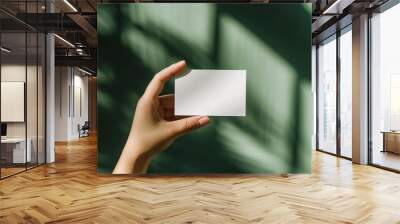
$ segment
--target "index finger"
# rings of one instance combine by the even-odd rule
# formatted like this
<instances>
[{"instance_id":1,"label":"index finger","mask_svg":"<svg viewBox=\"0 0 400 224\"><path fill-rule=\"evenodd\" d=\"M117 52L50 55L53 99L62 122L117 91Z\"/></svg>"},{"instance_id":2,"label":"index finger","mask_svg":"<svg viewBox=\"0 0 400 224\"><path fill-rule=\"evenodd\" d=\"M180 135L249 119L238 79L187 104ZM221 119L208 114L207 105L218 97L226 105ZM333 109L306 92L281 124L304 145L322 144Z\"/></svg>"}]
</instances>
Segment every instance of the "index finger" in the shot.
<instances>
[{"instance_id":1,"label":"index finger","mask_svg":"<svg viewBox=\"0 0 400 224\"><path fill-rule=\"evenodd\" d=\"M152 97L158 97L164 87L165 83L169 80L175 75L180 73L185 67L186 63L184 60L182 60L165 68L155 75L147 87L144 94L145 95Z\"/></svg>"}]
</instances>

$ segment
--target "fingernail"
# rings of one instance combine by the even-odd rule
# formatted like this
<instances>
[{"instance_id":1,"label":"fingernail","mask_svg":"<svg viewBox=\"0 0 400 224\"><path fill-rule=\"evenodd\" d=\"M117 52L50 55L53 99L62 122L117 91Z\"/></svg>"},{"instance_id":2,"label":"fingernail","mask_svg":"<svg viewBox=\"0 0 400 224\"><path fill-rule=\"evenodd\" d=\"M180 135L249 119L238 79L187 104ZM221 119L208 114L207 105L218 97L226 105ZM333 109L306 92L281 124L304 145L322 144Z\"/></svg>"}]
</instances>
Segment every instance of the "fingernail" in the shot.
<instances>
[{"instance_id":1,"label":"fingernail","mask_svg":"<svg viewBox=\"0 0 400 224\"><path fill-rule=\"evenodd\" d=\"M179 64L187 62L184 60L182 60L178 62L175 64Z\"/></svg>"},{"instance_id":2,"label":"fingernail","mask_svg":"<svg viewBox=\"0 0 400 224\"><path fill-rule=\"evenodd\" d=\"M209 123L209 119L206 115L205 117L201 117L198 122L199 122L200 125L204 125L208 123Z\"/></svg>"}]
</instances>

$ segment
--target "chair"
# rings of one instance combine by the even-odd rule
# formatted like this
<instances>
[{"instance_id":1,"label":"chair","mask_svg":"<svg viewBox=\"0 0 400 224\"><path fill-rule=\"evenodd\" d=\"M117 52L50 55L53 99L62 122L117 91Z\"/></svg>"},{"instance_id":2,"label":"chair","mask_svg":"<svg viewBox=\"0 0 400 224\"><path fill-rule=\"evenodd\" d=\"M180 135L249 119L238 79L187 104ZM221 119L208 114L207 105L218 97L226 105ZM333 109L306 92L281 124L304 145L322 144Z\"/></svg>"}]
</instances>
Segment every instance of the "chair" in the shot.
<instances>
[{"instance_id":1,"label":"chair","mask_svg":"<svg viewBox=\"0 0 400 224\"><path fill-rule=\"evenodd\" d=\"M84 137L90 136L89 135L90 124L89 121L85 121L85 122L81 127L78 123L78 128L79 138Z\"/></svg>"}]
</instances>

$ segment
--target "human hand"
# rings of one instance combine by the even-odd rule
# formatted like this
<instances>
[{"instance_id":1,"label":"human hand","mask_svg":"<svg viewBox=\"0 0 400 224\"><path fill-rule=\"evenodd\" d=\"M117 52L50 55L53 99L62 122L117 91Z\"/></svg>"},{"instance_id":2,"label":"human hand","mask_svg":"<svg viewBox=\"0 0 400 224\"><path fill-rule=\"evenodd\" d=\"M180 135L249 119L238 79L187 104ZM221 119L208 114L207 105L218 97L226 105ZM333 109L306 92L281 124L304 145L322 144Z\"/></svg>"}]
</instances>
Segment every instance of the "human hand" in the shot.
<instances>
[{"instance_id":1,"label":"human hand","mask_svg":"<svg viewBox=\"0 0 400 224\"><path fill-rule=\"evenodd\" d=\"M185 67L185 61L180 61L164 69L155 75L147 87L144 94L140 99L137 104L132 126L129 136L118 162L113 172L115 174L145 173L152 157L168 147L176 138L186 133L207 125L210 119L206 116L178 117L174 116L174 95L159 96L166 82L176 75L183 71Z\"/></svg>"}]
</instances>

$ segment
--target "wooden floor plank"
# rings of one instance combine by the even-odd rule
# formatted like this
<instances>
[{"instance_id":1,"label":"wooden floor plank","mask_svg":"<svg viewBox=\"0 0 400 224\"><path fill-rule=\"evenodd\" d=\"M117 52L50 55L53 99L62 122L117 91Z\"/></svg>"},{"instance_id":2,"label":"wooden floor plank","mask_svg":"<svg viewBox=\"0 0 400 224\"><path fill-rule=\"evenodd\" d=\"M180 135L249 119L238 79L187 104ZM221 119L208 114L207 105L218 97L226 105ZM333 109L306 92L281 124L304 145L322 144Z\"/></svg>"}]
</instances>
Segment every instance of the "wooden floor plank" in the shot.
<instances>
[{"instance_id":1,"label":"wooden floor plank","mask_svg":"<svg viewBox=\"0 0 400 224\"><path fill-rule=\"evenodd\" d=\"M318 152L313 152L313 174L299 175L231 176L147 177L103 176L96 174L96 135L80 140L56 145L56 163L42 166L0 181L0 223L212 223L400 223L400 175L369 166L354 165L349 161Z\"/></svg>"}]
</instances>

